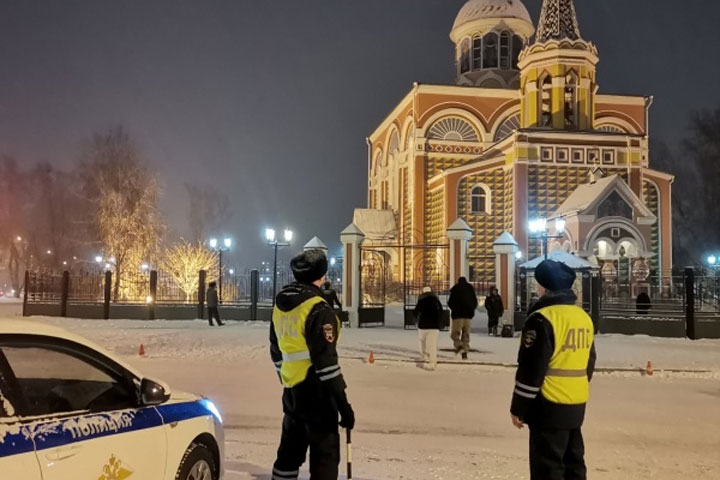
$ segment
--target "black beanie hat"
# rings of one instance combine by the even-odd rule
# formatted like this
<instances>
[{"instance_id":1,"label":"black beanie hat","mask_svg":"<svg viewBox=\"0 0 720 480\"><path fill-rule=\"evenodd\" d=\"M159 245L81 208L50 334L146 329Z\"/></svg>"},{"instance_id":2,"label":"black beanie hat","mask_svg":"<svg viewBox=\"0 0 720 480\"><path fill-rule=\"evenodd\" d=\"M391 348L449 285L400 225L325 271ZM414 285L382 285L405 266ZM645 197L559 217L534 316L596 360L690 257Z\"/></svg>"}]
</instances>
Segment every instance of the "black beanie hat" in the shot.
<instances>
[{"instance_id":1,"label":"black beanie hat","mask_svg":"<svg viewBox=\"0 0 720 480\"><path fill-rule=\"evenodd\" d=\"M535 278L538 283L549 291L558 291L571 289L576 278L576 272L563 263L558 262L551 260L544 260L535 270Z\"/></svg>"},{"instance_id":2,"label":"black beanie hat","mask_svg":"<svg viewBox=\"0 0 720 480\"><path fill-rule=\"evenodd\" d=\"M291 260L291 269L296 280L301 283L310 284L320 279L326 274L328 266L327 258L322 250L316 249L301 252Z\"/></svg>"}]
</instances>

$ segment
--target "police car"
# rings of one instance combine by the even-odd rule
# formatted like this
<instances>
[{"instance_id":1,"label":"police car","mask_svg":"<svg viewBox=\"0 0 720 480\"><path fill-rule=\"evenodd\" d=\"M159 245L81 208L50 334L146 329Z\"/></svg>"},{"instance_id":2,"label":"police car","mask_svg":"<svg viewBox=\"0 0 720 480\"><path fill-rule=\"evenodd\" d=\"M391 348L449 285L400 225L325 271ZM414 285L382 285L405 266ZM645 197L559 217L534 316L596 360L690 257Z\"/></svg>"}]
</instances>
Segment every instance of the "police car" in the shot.
<instances>
[{"instance_id":1,"label":"police car","mask_svg":"<svg viewBox=\"0 0 720 480\"><path fill-rule=\"evenodd\" d=\"M171 392L166 385L146 377L91 342L59 328L28 321L0 320L0 473L2 480L67 480L72 479L125 480L220 480L223 476L223 460L224 440L221 417L215 405L208 399L185 393Z\"/></svg>"}]
</instances>

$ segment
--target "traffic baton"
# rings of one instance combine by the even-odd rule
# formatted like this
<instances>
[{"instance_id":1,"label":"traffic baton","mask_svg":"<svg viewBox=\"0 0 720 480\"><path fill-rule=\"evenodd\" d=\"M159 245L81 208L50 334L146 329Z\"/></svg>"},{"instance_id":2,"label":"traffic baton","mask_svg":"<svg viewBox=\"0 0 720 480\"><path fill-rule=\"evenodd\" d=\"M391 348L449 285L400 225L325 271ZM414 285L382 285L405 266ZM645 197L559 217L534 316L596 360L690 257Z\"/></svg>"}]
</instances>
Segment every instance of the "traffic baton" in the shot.
<instances>
[{"instance_id":1,"label":"traffic baton","mask_svg":"<svg viewBox=\"0 0 720 480\"><path fill-rule=\"evenodd\" d=\"M347 471L347 480L352 480L352 446L351 433L351 429L346 429L346 449Z\"/></svg>"}]
</instances>

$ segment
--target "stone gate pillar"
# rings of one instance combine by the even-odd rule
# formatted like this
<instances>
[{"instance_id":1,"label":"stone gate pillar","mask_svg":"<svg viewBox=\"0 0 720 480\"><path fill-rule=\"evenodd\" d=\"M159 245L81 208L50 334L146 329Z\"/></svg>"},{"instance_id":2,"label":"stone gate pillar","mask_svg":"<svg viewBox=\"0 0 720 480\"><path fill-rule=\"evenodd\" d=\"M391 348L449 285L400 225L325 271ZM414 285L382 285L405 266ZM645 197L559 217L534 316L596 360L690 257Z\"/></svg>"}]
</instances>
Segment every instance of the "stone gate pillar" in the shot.
<instances>
[{"instance_id":1,"label":"stone gate pillar","mask_svg":"<svg viewBox=\"0 0 720 480\"><path fill-rule=\"evenodd\" d=\"M451 286L455 284L460 276L469 277L468 244L473 234L472 230L464 220L458 218L446 231L450 246L449 257L449 280Z\"/></svg>"},{"instance_id":2,"label":"stone gate pillar","mask_svg":"<svg viewBox=\"0 0 720 480\"><path fill-rule=\"evenodd\" d=\"M358 226L353 223L340 233L340 237L343 247L344 256L343 265L343 280L342 303L344 308L348 313L351 327L357 328L359 324L358 315L358 311L360 300L360 281L361 255L360 246L365 236Z\"/></svg>"},{"instance_id":3,"label":"stone gate pillar","mask_svg":"<svg viewBox=\"0 0 720 480\"><path fill-rule=\"evenodd\" d=\"M514 325L514 320L516 297L516 288L515 267L516 255L519 250L518 244L510 233L505 232L493 243L493 249L496 256L496 286L502 299L505 309L505 313L502 318L502 325Z\"/></svg>"}]
</instances>

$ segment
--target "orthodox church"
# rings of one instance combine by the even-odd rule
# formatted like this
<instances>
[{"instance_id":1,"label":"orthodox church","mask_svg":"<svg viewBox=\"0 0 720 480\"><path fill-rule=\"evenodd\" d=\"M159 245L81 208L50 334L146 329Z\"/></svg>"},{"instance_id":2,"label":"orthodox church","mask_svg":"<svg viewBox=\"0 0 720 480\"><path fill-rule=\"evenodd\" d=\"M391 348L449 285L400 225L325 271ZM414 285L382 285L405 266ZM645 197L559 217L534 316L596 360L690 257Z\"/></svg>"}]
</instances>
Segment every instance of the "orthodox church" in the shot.
<instances>
[{"instance_id":1,"label":"orthodox church","mask_svg":"<svg viewBox=\"0 0 720 480\"><path fill-rule=\"evenodd\" d=\"M471 280L478 281L495 279L494 241L506 231L515 239L524 258L541 256L543 246L529 230L529 223L543 218L551 238L549 251L561 249L589 260L608 274L630 273L637 261L644 261L658 274L671 271L671 188L674 177L650 168L648 115L652 96L601 93L595 75L600 56L595 45L582 37L573 0L544 0L537 28L521 0L470 0L460 9L449 36L455 46L456 85L415 84L368 139L368 208L355 210L354 224L378 245L447 245L447 229L461 218L472 232L466 252ZM562 232L553 229L557 219L566 226Z\"/></svg>"}]
</instances>

